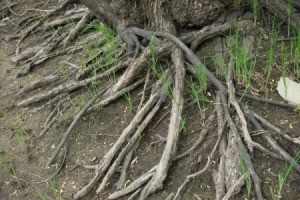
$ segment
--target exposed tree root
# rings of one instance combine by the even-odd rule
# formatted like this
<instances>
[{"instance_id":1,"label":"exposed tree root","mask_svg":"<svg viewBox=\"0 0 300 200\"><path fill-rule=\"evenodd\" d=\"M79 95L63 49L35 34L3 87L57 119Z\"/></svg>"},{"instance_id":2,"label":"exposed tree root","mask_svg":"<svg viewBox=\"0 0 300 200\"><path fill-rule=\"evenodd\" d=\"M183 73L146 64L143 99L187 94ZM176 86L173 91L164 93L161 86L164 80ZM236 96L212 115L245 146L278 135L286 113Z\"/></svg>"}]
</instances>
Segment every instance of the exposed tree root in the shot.
<instances>
[{"instance_id":1,"label":"exposed tree root","mask_svg":"<svg viewBox=\"0 0 300 200\"><path fill-rule=\"evenodd\" d=\"M169 129L167 138L167 142L162 157L152 178L149 182L141 192L140 199L146 199L149 195L153 193L163 186L163 182L166 178L168 169L172 163L173 158L176 154L177 143L179 135L182 117L183 101L184 103L183 96L184 85L185 75L185 70L184 66L183 53L180 49L176 49L172 55L172 60L175 66L175 86L173 92L172 107L170 119Z\"/></svg>"},{"instance_id":2,"label":"exposed tree root","mask_svg":"<svg viewBox=\"0 0 300 200\"><path fill-rule=\"evenodd\" d=\"M202 128L202 129L197 140L196 141L193 145L192 147L191 147L183 153L179 155L176 156L174 160L177 160L182 158L190 154L198 147L199 147L204 140L207 134L210 129L213 122L215 118L215 112L213 111L210 116L209 116L207 120Z\"/></svg>"},{"instance_id":3,"label":"exposed tree root","mask_svg":"<svg viewBox=\"0 0 300 200\"><path fill-rule=\"evenodd\" d=\"M65 105L62 109L60 108L62 100L61 100L55 108L48 117L43 127L43 128L38 137L41 137L45 135L45 134L51 127L56 121L59 116L67 110L70 105L70 104Z\"/></svg>"},{"instance_id":4,"label":"exposed tree root","mask_svg":"<svg viewBox=\"0 0 300 200\"><path fill-rule=\"evenodd\" d=\"M257 97L252 95L246 94L242 92L236 92L237 95L243 98L249 99L251 100L260 102L281 107L293 109L296 109L297 105L283 103L272 100L259 97Z\"/></svg>"},{"instance_id":5,"label":"exposed tree root","mask_svg":"<svg viewBox=\"0 0 300 200\"><path fill-rule=\"evenodd\" d=\"M298 138L293 138L284 132L285 131L280 130L280 128L276 127L276 126L269 122L261 116L253 111L251 111L251 114L258 120L263 124L269 128L273 129L273 131L274 131L286 139L296 144L300 144L300 140L299 136Z\"/></svg>"},{"instance_id":6,"label":"exposed tree root","mask_svg":"<svg viewBox=\"0 0 300 200\"><path fill-rule=\"evenodd\" d=\"M120 151L124 147L122 147L129 138L135 138L140 135L139 128L142 124L144 126L148 125L143 123L149 123L148 116L152 116L153 117L150 111L155 105L159 107L161 103L164 98L165 94L164 90L161 90L161 84L158 84L158 86L152 90L152 93L148 100L145 104L137 113L130 124L126 127L119 138L102 159L97 167L96 174L92 180L83 188L74 194L73 197L74 199L78 199L86 195L104 175L106 171L110 165L116 153ZM127 143L125 149L129 148L133 144ZM121 154L120 159L124 157L125 156ZM142 121L146 120L146 122ZM157 109L152 109L155 110Z\"/></svg>"},{"instance_id":7,"label":"exposed tree root","mask_svg":"<svg viewBox=\"0 0 300 200\"><path fill-rule=\"evenodd\" d=\"M60 19L56 19L50 22L44 24L46 30L47 29L50 28L48 27L55 28L66 25L67 24L74 21L78 21L82 19L85 15L84 13L79 13L66 17Z\"/></svg>"},{"instance_id":8,"label":"exposed tree root","mask_svg":"<svg viewBox=\"0 0 300 200\"><path fill-rule=\"evenodd\" d=\"M92 17L92 15L90 11L88 9L80 21L74 28L75 29L71 30L67 37L64 40L64 45L66 48L66 45L70 42L75 39L76 35L78 35L79 31L84 27L84 25L88 23L88 22Z\"/></svg>"},{"instance_id":9,"label":"exposed tree root","mask_svg":"<svg viewBox=\"0 0 300 200\"><path fill-rule=\"evenodd\" d=\"M103 88L98 94L94 96L92 100L88 102L80 112L75 116L73 121L69 127L68 128L61 141L50 159L47 163L47 166L50 166L52 164L59 153L60 151L64 146L67 141L68 137L71 132L71 131L75 125L88 108L102 95L103 95L108 88Z\"/></svg>"},{"instance_id":10,"label":"exposed tree root","mask_svg":"<svg viewBox=\"0 0 300 200\"><path fill-rule=\"evenodd\" d=\"M28 86L19 91L15 96L18 97L22 96L31 91L37 88L38 88L49 85L59 80L60 78L62 78L57 75L51 75L44 77L33 82Z\"/></svg>"},{"instance_id":11,"label":"exposed tree root","mask_svg":"<svg viewBox=\"0 0 300 200\"><path fill-rule=\"evenodd\" d=\"M56 172L48 178L45 179L40 181L34 182L37 184L38 184L51 181L54 178L60 173L63 168L65 164L65 162L67 155L67 144L64 149L64 153L57 165L58 166Z\"/></svg>"},{"instance_id":12,"label":"exposed tree root","mask_svg":"<svg viewBox=\"0 0 300 200\"><path fill-rule=\"evenodd\" d=\"M269 143L274 150L275 151L284 158L287 162L292 163L294 160L281 146L277 144L277 143L272 137L269 133L266 133L262 135L265 140ZM256 128L256 129L260 130L264 130L263 129L262 127L254 117L252 113L246 107L245 109L251 121ZM300 173L300 165L297 163L294 164L296 165L292 166Z\"/></svg>"},{"instance_id":13,"label":"exposed tree root","mask_svg":"<svg viewBox=\"0 0 300 200\"><path fill-rule=\"evenodd\" d=\"M222 199L223 200L228 200L233 198L235 194L239 192L241 187L243 186L246 179L249 175L248 172L244 174L233 184L235 185L231 185L233 186L229 188L227 193L226 194Z\"/></svg>"},{"instance_id":14,"label":"exposed tree root","mask_svg":"<svg viewBox=\"0 0 300 200\"><path fill-rule=\"evenodd\" d=\"M16 55L19 54L19 46L24 39L33 31L43 23L43 21L49 18L65 8L67 6L79 0L67 0L64 2L58 7L54 10L50 12L47 13L43 18L26 29L22 34L22 36L20 40L18 41L16 51Z\"/></svg>"},{"instance_id":15,"label":"exposed tree root","mask_svg":"<svg viewBox=\"0 0 300 200\"><path fill-rule=\"evenodd\" d=\"M86 111L90 111L93 109L92 104L103 95L105 94L105 92L112 86L107 86L107 87L103 89L96 95L95 95L91 101L87 103L85 107L75 116L73 121L71 125L68 128L63 138L58 146L50 159L47 164L47 166L51 165L52 164L62 148L67 141L67 139L73 128L81 117ZM96 104L95 108L99 109L99 108L104 106L107 105L121 96L126 93L129 92L137 87L144 82L144 79L140 79L142 80L136 82L136 83L117 92L111 96L106 98L106 99L101 100L100 102Z\"/></svg>"},{"instance_id":16,"label":"exposed tree root","mask_svg":"<svg viewBox=\"0 0 300 200\"><path fill-rule=\"evenodd\" d=\"M190 32L178 38L174 22L163 15L158 14L152 17L155 22L154 28L164 31L151 31L133 27L127 27L128 22L120 20L106 3L102 1L97 1L97 5L90 11L85 8L72 10L63 17L51 21L47 24L55 27L63 24L70 19L80 20L76 26L70 32L62 28L57 29L58 37L51 36L46 39L42 45L25 50L12 59L13 63L18 64L26 62L16 76L26 75L34 66L59 53L67 53L72 50L83 49L82 45L66 48L78 35L86 23L90 21L94 15L103 17L116 29L118 36L117 40L122 39L126 44L127 54L124 45L116 49L117 59L111 62L100 52L83 64L87 68L81 69L73 63L64 62L73 68L71 82L65 82L60 75L50 75L35 81L16 94L17 97L23 97L33 90L53 84L52 88L19 101L16 106L27 106L41 101L52 100L75 91L117 73L120 75L117 80L97 93L80 111L74 118L48 162L47 166L52 165L66 144L73 129L83 115L108 105L126 93L133 91L144 83L141 94L141 99L136 113L132 120L122 132L116 141L96 166L84 166L94 170L95 174L85 186L73 194L72 198L77 199L82 198L97 186L96 193L101 193L117 171L118 167L123 167L117 185L117 191L110 195L108 199L116 199L132 193L129 199L146 199L152 194L162 188L171 166L174 162L190 154L202 144L206 138L207 133L213 130L213 124L217 111L218 127L217 134L218 138L209 155L203 169L193 174L188 175L176 192L169 195L168 199L179 199L188 183L207 171L211 166L213 157L219 149L218 169L213 171L212 175L215 183L216 193L216 199L229 199L239 192L246 179L252 179L257 199L262 200L261 181L255 170L250 156L255 148L272 157L292 163L294 160L275 140L267 131L261 134L273 150L268 149L252 140L249 123L253 124L256 130L264 130L260 123L271 129L284 138L296 144L300 144L300 138L293 138L238 101L236 95L252 100L290 108L297 108L291 105L272 101L235 91L233 76L235 65L233 58L229 58L226 84L220 81L214 73L205 66L193 51L203 42L218 35L222 34L235 27L245 30L253 25L247 20L211 24L198 31ZM204 71L207 78L217 90L215 110L210 114L203 127L196 142L183 153L177 153L177 145L182 123L182 115L184 107L184 96L186 72L197 78L197 66ZM168 97L172 100L172 106L166 144L160 160L154 167L127 186L125 184L128 169L133 156L140 143L143 133ZM67 109L68 105L62 108L63 100L61 100L47 118L40 136L44 135L53 124L60 113ZM56 9L47 13L42 20L47 20L76 0L67 0ZM39 20L24 31L23 36L17 45L17 52L22 41L32 31L36 30L43 22ZM115 65L103 72L94 68L98 59L102 59L105 66ZM145 67L154 60L153 68L161 67L160 77L156 71ZM163 58L173 63L169 66L159 63ZM246 172L242 173L238 167L242 162L245 166ZM87 40L92 41L102 34L94 34ZM152 85L151 74L155 75L158 80ZM294 167L300 174L300 166L297 162ZM162 12L164 8L161 3L156 5ZM53 52L53 50L63 46L63 50ZM248 53L251 54L252 46L248 45ZM298 14L294 11L293 17L298 19ZM96 45L104 44L104 40L100 40ZM244 39L251 42L254 36ZM90 4L94 1L86 1L85 6ZM265 5L269 6L268 1L263 1Z\"/></svg>"},{"instance_id":17,"label":"exposed tree root","mask_svg":"<svg viewBox=\"0 0 300 200\"><path fill-rule=\"evenodd\" d=\"M290 21L291 25L298 29L300 28L300 14L299 10L298 10L292 6L289 8L288 2L287 2L283 0L275 0L271 2L272 1L265 0L261 0L262 4L272 13L281 19L284 20L288 21L288 18L290 18ZM296 4L299 5L299 4L300 3Z\"/></svg>"},{"instance_id":18,"label":"exposed tree root","mask_svg":"<svg viewBox=\"0 0 300 200\"><path fill-rule=\"evenodd\" d=\"M117 185L116 189L117 191L125 187L125 184L127 176L127 171L129 167L130 163L132 159L133 154L138 147L139 146L139 142L137 142L134 147L131 148L124 159L121 172L120 175Z\"/></svg>"},{"instance_id":19,"label":"exposed tree root","mask_svg":"<svg viewBox=\"0 0 300 200\"><path fill-rule=\"evenodd\" d=\"M22 101L17 104L19 106L25 106L41 101L43 101L58 95L62 93L69 92L84 86L88 85L94 81L97 81L112 74L113 73L117 72L117 71L125 68L126 66L126 62L122 62L117 65L103 73L93 77L80 81L76 81L69 83L64 84L52 89L49 91L45 93L37 94L29 98Z\"/></svg>"},{"instance_id":20,"label":"exposed tree root","mask_svg":"<svg viewBox=\"0 0 300 200\"><path fill-rule=\"evenodd\" d=\"M183 184L178 188L177 192L174 197L174 198L171 199L176 200L180 199L180 194L181 192L191 180L191 179L195 178L200 175L204 173L209 167L211 163L211 159L212 158L208 157L205 167L200 171L197 172L193 174L188 175L185 180Z\"/></svg>"},{"instance_id":21,"label":"exposed tree root","mask_svg":"<svg viewBox=\"0 0 300 200\"><path fill-rule=\"evenodd\" d=\"M217 170L213 170L212 174L215 185L216 193L216 199L218 200L222 199L225 194L226 189L225 186L225 175L226 177L225 170L225 160L226 142L225 137L223 133L225 130L226 123L224 119L223 114L222 108L220 104L220 95L217 95L216 102L216 107L218 123L218 136L220 139L219 150L219 154L220 156L218 168Z\"/></svg>"},{"instance_id":22,"label":"exposed tree root","mask_svg":"<svg viewBox=\"0 0 300 200\"><path fill-rule=\"evenodd\" d=\"M213 148L207 159L206 163L203 169L195 173L188 175L182 184L178 189L175 195L175 196L171 198L174 200L180 199L180 198L182 191L191 180L204 173L211 165L211 160L217 150L217 148L220 143L225 126L225 123L221 120L221 116L220 116L222 113L219 107L219 105L216 105L216 109L219 116L218 117L218 126L219 124L218 133L218 139ZM201 142L205 136L207 131L215 117L215 111L212 111L212 113L209 117L204 126L200 134L200 136L194 145L188 150L182 154L176 157L178 159L190 153L198 146L199 146ZM219 99L218 97L217 101L217 103Z\"/></svg>"}]
</instances>

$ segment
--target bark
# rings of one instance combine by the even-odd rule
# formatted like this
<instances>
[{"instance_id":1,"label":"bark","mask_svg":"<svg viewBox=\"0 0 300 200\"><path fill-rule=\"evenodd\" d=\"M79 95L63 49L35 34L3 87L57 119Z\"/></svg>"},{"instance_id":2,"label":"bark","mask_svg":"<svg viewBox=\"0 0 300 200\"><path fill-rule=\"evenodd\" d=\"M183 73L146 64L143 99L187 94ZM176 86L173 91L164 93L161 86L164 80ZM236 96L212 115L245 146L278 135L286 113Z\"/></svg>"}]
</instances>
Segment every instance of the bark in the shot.
<instances>
[{"instance_id":1,"label":"bark","mask_svg":"<svg viewBox=\"0 0 300 200\"><path fill-rule=\"evenodd\" d=\"M278 17L283 20L287 20L288 21L289 16L291 25L295 27L296 28L300 28L300 14L299 10L298 10L292 6L288 5L288 1L287 3L285 0L261 0L262 4L271 12ZM293 5L296 6L300 4L299 0L293 0L295 1Z\"/></svg>"},{"instance_id":2,"label":"bark","mask_svg":"<svg viewBox=\"0 0 300 200\"><path fill-rule=\"evenodd\" d=\"M224 10L224 4L218 0L213 0L209 1L205 0L145 0L136 1L138 0L114 0L110 1L106 0L102 1L98 0L81 0L81 3L87 6L96 16L100 18L104 18L113 25L120 23L124 23L126 26L131 25L140 25L147 24L151 27L157 27L157 24L159 24L159 18L156 18L156 13L159 13L161 8L167 9L169 17L174 23L180 27L202 27L214 21ZM166 19L168 17L162 16ZM102 8L105 7L105 10Z\"/></svg>"}]
</instances>

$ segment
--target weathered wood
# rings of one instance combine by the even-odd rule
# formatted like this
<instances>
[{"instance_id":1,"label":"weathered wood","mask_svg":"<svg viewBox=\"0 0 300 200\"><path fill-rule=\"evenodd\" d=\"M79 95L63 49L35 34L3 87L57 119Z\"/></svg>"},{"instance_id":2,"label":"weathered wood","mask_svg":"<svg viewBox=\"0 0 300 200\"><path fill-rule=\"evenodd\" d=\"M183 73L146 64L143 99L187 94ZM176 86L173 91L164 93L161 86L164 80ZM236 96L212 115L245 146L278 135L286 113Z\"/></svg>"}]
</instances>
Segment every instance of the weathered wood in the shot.
<instances>
[{"instance_id":1,"label":"weathered wood","mask_svg":"<svg viewBox=\"0 0 300 200\"><path fill-rule=\"evenodd\" d=\"M121 22L121 20L128 25L140 25L147 20L148 21L148 25L156 27L161 22L159 22L162 18L157 17L157 13L162 13L161 9L166 9L172 22L174 22L181 27L201 27L205 25L209 24L215 20L225 9L224 5L221 1L217 0L211 0L209 1L203 0L142 0L138 1L124 0L101 1L97 0L81 0L81 3L87 6L98 17L104 18L111 23L115 25ZM164 16L164 20L168 17Z\"/></svg>"},{"instance_id":2,"label":"weathered wood","mask_svg":"<svg viewBox=\"0 0 300 200\"><path fill-rule=\"evenodd\" d=\"M284 0L262 0L261 3L272 13L278 17L283 20L288 20L289 16L291 25L295 27L296 28L300 28L300 14L299 10L298 10L292 6L290 7L286 1ZM299 0L296 0L296 3L293 4L296 5L296 6L300 4Z\"/></svg>"}]
</instances>

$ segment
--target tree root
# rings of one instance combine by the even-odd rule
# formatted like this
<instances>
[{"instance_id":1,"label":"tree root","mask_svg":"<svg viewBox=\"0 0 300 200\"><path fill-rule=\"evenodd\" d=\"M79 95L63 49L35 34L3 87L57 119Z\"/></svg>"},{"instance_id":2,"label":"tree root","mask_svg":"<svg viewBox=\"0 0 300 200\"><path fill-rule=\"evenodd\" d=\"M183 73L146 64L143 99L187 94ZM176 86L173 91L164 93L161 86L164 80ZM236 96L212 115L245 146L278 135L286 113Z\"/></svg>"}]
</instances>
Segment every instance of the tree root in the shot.
<instances>
[{"instance_id":1,"label":"tree root","mask_svg":"<svg viewBox=\"0 0 300 200\"><path fill-rule=\"evenodd\" d=\"M85 14L83 13L78 13L67 17L59 18L52 21L48 22L44 24L45 28L44 28L45 30L49 28L50 27L52 28L56 28L60 26L63 26L71 22L78 21L85 17Z\"/></svg>"},{"instance_id":2,"label":"tree root","mask_svg":"<svg viewBox=\"0 0 300 200\"><path fill-rule=\"evenodd\" d=\"M156 148L157 145L160 146L166 143L167 142L167 138L157 134L156 136L158 137L158 140L151 143L150 144L149 146Z\"/></svg>"},{"instance_id":3,"label":"tree root","mask_svg":"<svg viewBox=\"0 0 300 200\"><path fill-rule=\"evenodd\" d=\"M108 88L108 87L101 90L101 91L94 96L92 100L88 102L80 112L75 116L73 121L69 127L68 128L61 141L50 159L47 163L47 166L50 166L54 161L58 155L60 151L64 146L67 141L68 137L71 132L71 131L75 125L85 112L94 102L95 101L102 95L103 95Z\"/></svg>"},{"instance_id":4,"label":"tree root","mask_svg":"<svg viewBox=\"0 0 300 200\"><path fill-rule=\"evenodd\" d=\"M273 124L269 122L261 116L253 111L251 111L251 114L258 120L263 124L269 128L273 129L274 131L286 139L296 144L300 144L300 140L299 136L298 138L293 138L291 137L279 128L274 125Z\"/></svg>"},{"instance_id":5,"label":"tree root","mask_svg":"<svg viewBox=\"0 0 300 200\"><path fill-rule=\"evenodd\" d=\"M296 109L297 107L297 105L283 103L272 100L259 97L257 97L252 95L246 94L242 92L236 92L236 94L242 98L243 98L259 102L266 103L272 105L278 106L280 107L292 109Z\"/></svg>"},{"instance_id":6,"label":"tree root","mask_svg":"<svg viewBox=\"0 0 300 200\"><path fill-rule=\"evenodd\" d=\"M49 99L63 93L69 92L79 88L82 87L86 86L90 84L94 81L98 81L103 78L109 76L114 73L125 68L128 61L124 61L126 62L121 62L117 64L117 65L103 73L87 79L80 81L75 81L73 82L60 85L58 87L54 88L47 92L39 94L37 94L27 99L23 100L16 105L18 106L27 106L31 104Z\"/></svg>"},{"instance_id":7,"label":"tree root","mask_svg":"<svg viewBox=\"0 0 300 200\"><path fill-rule=\"evenodd\" d=\"M166 177L168 169L169 168L176 153L177 142L179 135L182 117L183 102L184 102L182 94L183 94L184 87L185 73L183 52L179 49L176 49L172 55L172 60L174 64L175 68L175 86L173 92L172 106L170 120L169 128L166 145L160 161L154 174L152 178L149 182L141 192L140 199L146 199L150 194L154 193L157 189L161 188Z\"/></svg>"},{"instance_id":8,"label":"tree root","mask_svg":"<svg viewBox=\"0 0 300 200\"><path fill-rule=\"evenodd\" d=\"M77 24L74 28L75 29L72 29L66 38L65 37L63 44L64 42L64 47L66 47L68 43L72 42L71 41L75 39L76 35L78 35L79 31L83 28L83 26L91 20L92 16L91 11L90 13L90 9L89 11L88 9L82 18Z\"/></svg>"},{"instance_id":9,"label":"tree root","mask_svg":"<svg viewBox=\"0 0 300 200\"><path fill-rule=\"evenodd\" d=\"M286 152L282 147L278 145L276 141L272 138L270 134L267 133L262 135L265 140L270 144L272 148L288 162L291 163L294 161L293 157ZM244 108L246 113L248 114L248 116L253 124L256 128L256 129L260 130L264 130L262 127L255 118L251 111L246 108ZM295 163L293 167L300 173L300 165L297 163Z\"/></svg>"},{"instance_id":10,"label":"tree root","mask_svg":"<svg viewBox=\"0 0 300 200\"><path fill-rule=\"evenodd\" d=\"M59 116L67 110L70 105L70 104L65 105L61 110L60 107L62 101L61 100L58 104L48 117L44 125L44 127L38 136L39 137L41 137L45 135L45 134L51 127L56 121Z\"/></svg>"},{"instance_id":11,"label":"tree root","mask_svg":"<svg viewBox=\"0 0 300 200\"><path fill-rule=\"evenodd\" d=\"M23 35L19 41L18 40L16 51L16 55L20 54L19 53L20 47L21 42L33 31L39 26L47 19L51 17L57 13L62 10L67 6L79 0L67 0L61 4L60 5L60 6L50 12L47 13L43 18L32 25L25 30L22 34Z\"/></svg>"},{"instance_id":12,"label":"tree root","mask_svg":"<svg viewBox=\"0 0 300 200\"><path fill-rule=\"evenodd\" d=\"M180 199L180 194L182 191L191 180L191 179L195 178L200 175L207 171L207 170L211 164L211 159L212 158L208 157L205 167L201 170L193 174L188 175L185 180L183 184L178 188L177 192L174 197L174 198L171 199L176 200Z\"/></svg>"},{"instance_id":13,"label":"tree root","mask_svg":"<svg viewBox=\"0 0 300 200\"><path fill-rule=\"evenodd\" d=\"M62 78L57 75L51 75L44 77L33 82L28 86L19 91L15 96L18 97L20 97L33 90L41 87L49 85L59 80L61 79L59 78Z\"/></svg>"},{"instance_id":14,"label":"tree root","mask_svg":"<svg viewBox=\"0 0 300 200\"><path fill-rule=\"evenodd\" d=\"M211 127L212 124L215 118L215 113L214 110L208 118L204 125L205 126L203 126L198 138L195 143L194 143L192 147L191 147L183 153L179 155L178 155L173 159L176 160L180 159L192 153L197 147L201 145Z\"/></svg>"},{"instance_id":15,"label":"tree root","mask_svg":"<svg viewBox=\"0 0 300 200\"><path fill-rule=\"evenodd\" d=\"M262 2L261 3L272 13L276 16L283 20L288 21L288 18L290 18L290 21L291 25L297 29L299 29L300 27L300 13L297 9L292 6L289 8L288 2L287 2L283 0L275 0L271 2L267 0L262 0ZM300 4L298 2L298 4L296 6Z\"/></svg>"},{"instance_id":16,"label":"tree root","mask_svg":"<svg viewBox=\"0 0 300 200\"><path fill-rule=\"evenodd\" d=\"M67 144L64 149L64 154L61 159L61 160L58 164L58 168L56 172L48 178L40 181L35 182L36 184L45 183L43 182L48 182L57 176L61 171L62 170L65 163L65 162L67 155Z\"/></svg>"},{"instance_id":17,"label":"tree root","mask_svg":"<svg viewBox=\"0 0 300 200\"><path fill-rule=\"evenodd\" d=\"M64 34L63 34L54 40L49 44L43 48L38 51L33 57L29 59L29 63L25 65L17 72L16 77L24 76L25 75L36 65L41 63L40 60L48 56L49 53L55 48L56 48L59 43L65 38L66 34L65 32Z\"/></svg>"},{"instance_id":18,"label":"tree root","mask_svg":"<svg viewBox=\"0 0 300 200\"><path fill-rule=\"evenodd\" d=\"M81 189L73 194L72 198L77 199L84 197L100 182L96 190L97 194L102 192L119 166L123 166L117 186L117 191L110 195L108 199L116 199L132 193L129 199L139 198L140 200L145 199L163 187L163 183L173 162L190 154L201 145L212 125L217 111L218 125L218 138L203 168L198 172L188 175L176 193L172 193L168 199L178 199L189 182L207 171L211 166L212 159L219 148L219 161L218 170L214 170L212 175L215 183L216 191L216 199L228 199L233 197L240 189L247 178L252 179L257 199L262 200L261 181L254 168L249 152L252 153L255 148L275 158L284 160L291 163L295 160L273 139L269 133L263 133L262 136L271 147L272 151L253 141L249 129L249 122L253 124L257 130L264 130L260 123L273 130L286 139L296 144L300 144L300 139L291 137L250 109L242 105L237 99L236 95L253 100L291 108L296 108L290 105L272 101L237 92L233 83L233 70L235 64L232 57L227 65L228 75L226 84L222 83L199 59L193 51L204 41L227 31L234 26L244 26L247 21L231 22L206 27L202 30L186 34L179 39L168 20L162 20L164 25L158 24L159 30L165 30L166 32L144 30L135 27L125 28L126 22L121 22L104 2L98 1L99 5L95 8L115 26L119 37L127 44L127 54L123 55L125 47L118 50L118 61L115 66L102 73L86 78L94 68L95 60L103 58L103 62L108 62L100 52L84 64L86 68L75 72L76 80L61 84L45 92L36 94L19 102L16 106L27 106L34 103L55 98L62 94L66 94L113 74L124 70L117 81L103 89L88 102L74 118L48 162L47 166L52 165L63 147L64 148L73 128L83 115L108 105L126 93L135 89L144 83L141 100L136 113L132 120L122 132L117 140L97 165L87 167L95 171L94 177ZM196 66L202 68L205 72L207 78L218 91L215 109L208 118L203 126L196 142L186 151L177 155L177 144L181 127L184 104L183 92L186 72L197 78ZM161 108L168 96L172 99L172 105L168 133L165 147L159 163L125 188L126 174L134 152L138 147L143 132ZM17 64L26 59L30 61L19 71L18 76L27 74L32 67L40 63L49 56L50 52L62 44L66 47L78 34L84 24L91 20L93 14L88 9L75 14L80 20L76 27L68 33L63 33L58 38L49 37L44 45L26 50L14 57L12 61ZM163 66L162 74L152 86L151 93L147 100L151 71L144 68L153 57L153 48L154 44L158 62L161 58L170 57L173 64L169 66ZM37 88L61 81L61 76L52 75L36 81L21 90L16 96L22 96ZM47 119L40 135L41 137L51 126L60 112L61 100ZM47 13L43 19L47 19L75 0L67 0L58 8ZM18 46L27 35L41 24L41 20L27 29L17 45ZM235 170L238 163L243 162L247 171L243 174L238 170L230 174L229 170ZM297 162L294 167L300 174L300 166ZM53 20L51 26L56 26L60 22ZM235 121L232 117L233 111L236 116ZM67 17L75 17L73 13ZM90 38L98 38L99 34ZM142 46L150 42L150 46ZM115 63L105 63L110 65ZM230 106L233 108L231 113ZM127 58L132 55L131 59ZM62 52L66 52L65 48ZM142 78L146 74L146 78Z\"/></svg>"},{"instance_id":19,"label":"tree root","mask_svg":"<svg viewBox=\"0 0 300 200\"><path fill-rule=\"evenodd\" d=\"M158 109L163 101L165 95L163 90L159 87L160 83L153 91L148 100L142 108L137 112L135 116L131 122L124 130L119 138L102 159L99 164L97 168L96 173L93 179L85 186L80 190L76 192L73 196L74 199L78 199L86 195L103 176L106 171L110 165L117 152L119 152L126 141L129 140L129 142L133 137L132 143L136 140L140 134L140 125L144 129L151 119L154 111ZM113 165L117 167L116 165L120 163L125 155L125 154L133 144L130 142L122 149L126 151L122 151ZM150 112L150 110L156 105L157 108ZM101 191L102 187L106 184L104 184L96 191ZM107 181L107 177L104 181Z\"/></svg>"},{"instance_id":20,"label":"tree root","mask_svg":"<svg viewBox=\"0 0 300 200\"><path fill-rule=\"evenodd\" d=\"M127 174L127 171L129 167L130 163L131 162L134 151L138 148L139 144L139 142L137 142L134 147L131 148L124 159L121 172L120 175L119 180L118 180L116 189L117 191L125 187L126 178Z\"/></svg>"},{"instance_id":21,"label":"tree root","mask_svg":"<svg viewBox=\"0 0 300 200\"><path fill-rule=\"evenodd\" d=\"M225 194L225 168L225 160L226 142L225 137L223 133L225 129L226 123L224 120L220 99L220 95L217 95L216 102L216 107L218 123L218 135L220 139L219 150L219 154L220 156L218 168L217 170L213 170L212 174L215 185L216 193L216 199L218 200L222 199Z\"/></svg>"},{"instance_id":22,"label":"tree root","mask_svg":"<svg viewBox=\"0 0 300 200\"><path fill-rule=\"evenodd\" d=\"M47 165L48 166L52 164L62 148L67 141L67 139L72 130L78 121L82 116L85 112L89 112L96 108L98 109L107 105L121 96L126 93L129 92L137 87L144 82L144 79L141 79L141 80L132 85L117 92L113 95L102 100L93 107L92 106L93 103L103 95L105 94L105 92L112 86L108 86L100 91L97 95L95 95L91 101L87 103L85 107L75 116L73 121L69 127L68 128L63 138L48 162Z\"/></svg>"},{"instance_id":23,"label":"tree root","mask_svg":"<svg viewBox=\"0 0 300 200\"><path fill-rule=\"evenodd\" d=\"M246 179L249 175L248 171L247 173L243 174L234 184L235 185L231 185L233 186L229 188L227 193L226 194L222 199L223 200L228 200L233 198L235 194L239 192L240 189L243 185Z\"/></svg>"}]
</instances>

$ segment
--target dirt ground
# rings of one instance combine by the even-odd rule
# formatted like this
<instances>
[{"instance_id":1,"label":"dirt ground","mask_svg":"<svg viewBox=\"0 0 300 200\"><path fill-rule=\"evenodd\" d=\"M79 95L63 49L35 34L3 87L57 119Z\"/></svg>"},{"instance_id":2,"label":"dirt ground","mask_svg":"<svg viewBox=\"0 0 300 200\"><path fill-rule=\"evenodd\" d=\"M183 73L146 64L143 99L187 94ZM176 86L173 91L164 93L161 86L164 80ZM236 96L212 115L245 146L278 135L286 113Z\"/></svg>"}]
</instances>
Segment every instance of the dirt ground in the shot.
<instances>
[{"instance_id":1,"label":"dirt ground","mask_svg":"<svg viewBox=\"0 0 300 200\"><path fill-rule=\"evenodd\" d=\"M8 36L15 34L18 29L17 22L23 17L9 13L6 26L0 28L0 175L0 200L36 199L70 199L72 194L86 184L93 175L93 171L78 167L78 164L96 164L107 151L133 117L139 103L139 94L142 88L132 93L132 108L124 97L112 104L83 118L73 131L68 143L68 150L64 168L55 178L50 181L42 183L38 182L49 177L57 170L55 166L45 167L47 162L71 121L76 109L71 106L45 135L39 139L38 136L45 121L54 107L48 106L38 111L33 111L43 105L39 103L26 108L14 106L15 94L21 89L36 79L53 73L61 68L61 61L69 59L69 56L58 56L35 68L29 75L19 78L14 77L19 68L13 65L10 60L14 54L17 40L7 40ZM135 162L131 163L129 171L128 183L153 167L159 161L164 145L149 145L159 139L156 135L166 136L168 128L168 114L162 122L155 126L156 122L170 109L170 103L167 103L144 133L140 146L134 156ZM174 163L166 180L164 188L148 199L158 200L166 198L168 194L177 190L187 175L202 169L205 164L205 159L209 154L217 138L216 131L208 134L207 139L193 154ZM300 137L300 113L282 108L251 101L245 101L249 106L294 137ZM278 173L284 173L288 166L285 162L271 158L255 150L251 156L256 170L262 181L263 193L266 199L272 199L270 192L270 187L274 188L278 186ZM196 104L186 108L183 115L186 121L186 128L181 134L178 149L178 153L183 152L191 146L198 136L203 120L196 108ZM190 182L183 196L183 200L196 199L195 194L204 200L215 199L215 191L210 169L204 174ZM283 186L283 199L295 200L300 198L300 175L293 170ZM115 174L104 192L98 195L93 192L84 199L105 199L114 189L119 174ZM281 146L292 155L296 155L300 151L300 147L274 134L274 137ZM270 98L281 101L275 88L281 74L275 70L271 78ZM28 8L44 8L39 2L29 1L13 8L14 12L21 13ZM40 35L45 33L39 33L35 35L31 35L25 41L22 48L33 46L42 40ZM255 199L253 189L249 198L245 185L240 193L234 199ZM89 91L82 91L75 97L85 102L89 99ZM73 61L77 59L86 59L86 52L80 52L70 57ZM257 143L266 144L263 138L258 135L254 139ZM213 108L211 104L206 104L206 118ZM56 2L49 2L48 9L54 6ZM100 85L105 85L108 80L104 80ZM257 69L257 75L263 69ZM201 154L202 160L198 159ZM264 64L261 60L262 68ZM213 89L209 92L214 93ZM189 95L187 91L187 100ZM213 163L217 163L216 159Z\"/></svg>"}]
</instances>

